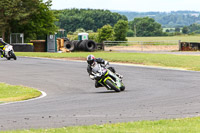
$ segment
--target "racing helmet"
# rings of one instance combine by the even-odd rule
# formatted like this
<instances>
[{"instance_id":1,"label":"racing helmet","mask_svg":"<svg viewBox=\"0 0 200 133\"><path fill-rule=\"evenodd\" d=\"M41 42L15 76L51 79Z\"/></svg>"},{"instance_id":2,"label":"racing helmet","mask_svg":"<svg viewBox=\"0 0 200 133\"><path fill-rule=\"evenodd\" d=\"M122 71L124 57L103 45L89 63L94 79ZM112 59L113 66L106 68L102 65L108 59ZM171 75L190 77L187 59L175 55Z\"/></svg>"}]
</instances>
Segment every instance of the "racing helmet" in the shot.
<instances>
[{"instance_id":1,"label":"racing helmet","mask_svg":"<svg viewBox=\"0 0 200 133\"><path fill-rule=\"evenodd\" d=\"M95 60L95 57L92 55L88 55L87 58L87 63L90 65L94 64Z\"/></svg>"}]
</instances>

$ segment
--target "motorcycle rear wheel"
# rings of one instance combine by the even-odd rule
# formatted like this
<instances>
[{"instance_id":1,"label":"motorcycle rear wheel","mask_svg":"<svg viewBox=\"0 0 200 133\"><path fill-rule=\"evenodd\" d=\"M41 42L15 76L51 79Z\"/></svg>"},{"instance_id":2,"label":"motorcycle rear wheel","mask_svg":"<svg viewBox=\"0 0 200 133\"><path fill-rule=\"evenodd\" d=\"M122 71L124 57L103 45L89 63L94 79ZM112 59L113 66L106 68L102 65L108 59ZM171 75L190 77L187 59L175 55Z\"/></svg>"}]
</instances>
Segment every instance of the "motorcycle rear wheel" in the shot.
<instances>
[{"instance_id":1,"label":"motorcycle rear wheel","mask_svg":"<svg viewBox=\"0 0 200 133\"><path fill-rule=\"evenodd\" d=\"M111 87L111 89L117 92L120 92L120 88L115 85L112 81L108 79L108 80L105 81L106 84Z\"/></svg>"}]
</instances>

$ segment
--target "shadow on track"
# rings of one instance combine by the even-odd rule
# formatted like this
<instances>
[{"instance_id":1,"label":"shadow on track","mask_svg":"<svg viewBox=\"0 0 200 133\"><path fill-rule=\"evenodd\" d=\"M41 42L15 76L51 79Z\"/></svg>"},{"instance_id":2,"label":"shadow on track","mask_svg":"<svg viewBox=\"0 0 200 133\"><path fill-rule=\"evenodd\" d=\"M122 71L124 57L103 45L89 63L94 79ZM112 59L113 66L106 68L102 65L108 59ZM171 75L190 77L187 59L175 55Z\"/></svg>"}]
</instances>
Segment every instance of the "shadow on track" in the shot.
<instances>
[{"instance_id":1,"label":"shadow on track","mask_svg":"<svg viewBox=\"0 0 200 133\"><path fill-rule=\"evenodd\" d=\"M102 94L100 93L104 94L109 93L113 93L120 94L118 93L128 92L125 90L126 91L116 92L112 90L108 91L106 91L94 92L92 93L97 93Z\"/></svg>"}]
</instances>

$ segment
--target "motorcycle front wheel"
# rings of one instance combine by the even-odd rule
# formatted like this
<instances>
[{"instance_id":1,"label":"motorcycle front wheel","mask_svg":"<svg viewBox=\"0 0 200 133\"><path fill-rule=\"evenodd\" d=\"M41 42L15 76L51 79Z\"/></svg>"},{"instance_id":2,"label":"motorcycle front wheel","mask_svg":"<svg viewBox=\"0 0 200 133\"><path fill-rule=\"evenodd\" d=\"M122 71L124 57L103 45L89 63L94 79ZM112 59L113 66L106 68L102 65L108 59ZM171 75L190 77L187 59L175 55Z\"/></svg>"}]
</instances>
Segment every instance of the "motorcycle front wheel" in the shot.
<instances>
[{"instance_id":1,"label":"motorcycle front wheel","mask_svg":"<svg viewBox=\"0 0 200 133\"><path fill-rule=\"evenodd\" d=\"M120 89L122 91L126 90L125 89L125 86L121 86Z\"/></svg>"},{"instance_id":2,"label":"motorcycle front wheel","mask_svg":"<svg viewBox=\"0 0 200 133\"><path fill-rule=\"evenodd\" d=\"M117 92L120 92L120 88L115 85L112 81L108 79L108 80L105 81L106 84L111 87L111 89Z\"/></svg>"},{"instance_id":3,"label":"motorcycle front wheel","mask_svg":"<svg viewBox=\"0 0 200 133\"><path fill-rule=\"evenodd\" d=\"M11 52L11 56L15 61L17 59L16 55L12 52L14 51Z\"/></svg>"},{"instance_id":4,"label":"motorcycle front wheel","mask_svg":"<svg viewBox=\"0 0 200 133\"><path fill-rule=\"evenodd\" d=\"M121 80L121 85L120 90L123 91L125 90L125 87L123 83L122 82Z\"/></svg>"}]
</instances>

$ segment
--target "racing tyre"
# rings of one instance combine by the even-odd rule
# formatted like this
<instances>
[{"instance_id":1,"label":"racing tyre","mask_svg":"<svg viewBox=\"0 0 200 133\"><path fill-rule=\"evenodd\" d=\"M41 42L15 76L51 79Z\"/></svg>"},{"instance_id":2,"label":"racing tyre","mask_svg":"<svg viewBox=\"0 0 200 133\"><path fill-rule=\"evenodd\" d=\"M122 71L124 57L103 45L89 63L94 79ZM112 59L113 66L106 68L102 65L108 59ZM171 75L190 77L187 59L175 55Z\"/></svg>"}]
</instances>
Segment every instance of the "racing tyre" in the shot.
<instances>
[{"instance_id":1,"label":"racing tyre","mask_svg":"<svg viewBox=\"0 0 200 133\"><path fill-rule=\"evenodd\" d=\"M125 87L123 83L122 82L121 80L121 84L122 86L120 88L121 91L124 91L125 89Z\"/></svg>"},{"instance_id":2,"label":"racing tyre","mask_svg":"<svg viewBox=\"0 0 200 133\"><path fill-rule=\"evenodd\" d=\"M14 55L13 51L11 51L11 56L15 61L17 59L15 53Z\"/></svg>"},{"instance_id":3,"label":"racing tyre","mask_svg":"<svg viewBox=\"0 0 200 133\"><path fill-rule=\"evenodd\" d=\"M70 51L74 51L75 49L75 44L74 43L69 41L65 41L64 44L65 48L69 50Z\"/></svg>"},{"instance_id":4,"label":"racing tyre","mask_svg":"<svg viewBox=\"0 0 200 133\"><path fill-rule=\"evenodd\" d=\"M126 90L125 89L125 86L121 86L120 89L122 91Z\"/></svg>"},{"instance_id":5,"label":"racing tyre","mask_svg":"<svg viewBox=\"0 0 200 133\"><path fill-rule=\"evenodd\" d=\"M86 51L88 51L92 52L96 50L97 46L95 42L91 40L87 40L85 45Z\"/></svg>"},{"instance_id":6,"label":"racing tyre","mask_svg":"<svg viewBox=\"0 0 200 133\"><path fill-rule=\"evenodd\" d=\"M111 89L117 92L120 92L120 88L119 88L110 80L106 80L105 82L109 87L110 85Z\"/></svg>"},{"instance_id":7,"label":"racing tyre","mask_svg":"<svg viewBox=\"0 0 200 133\"><path fill-rule=\"evenodd\" d=\"M16 60L17 59L16 55L12 52L11 52L13 59Z\"/></svg>"},{"instance_id":8,"label":"racing tyre","mask_svg":"<svg viewBox=\"0 0 200 133\"><path fill-rule=\"evenodd\" d=\"M15 55L13 56L14 60L17 60L17 57Z\"/></svg>"}]
</instances>

